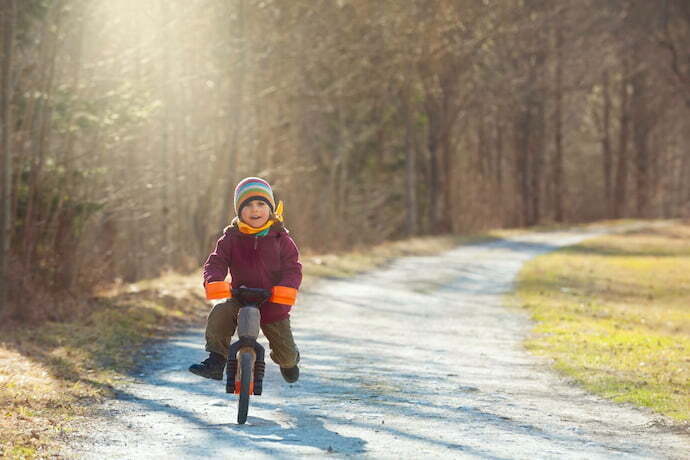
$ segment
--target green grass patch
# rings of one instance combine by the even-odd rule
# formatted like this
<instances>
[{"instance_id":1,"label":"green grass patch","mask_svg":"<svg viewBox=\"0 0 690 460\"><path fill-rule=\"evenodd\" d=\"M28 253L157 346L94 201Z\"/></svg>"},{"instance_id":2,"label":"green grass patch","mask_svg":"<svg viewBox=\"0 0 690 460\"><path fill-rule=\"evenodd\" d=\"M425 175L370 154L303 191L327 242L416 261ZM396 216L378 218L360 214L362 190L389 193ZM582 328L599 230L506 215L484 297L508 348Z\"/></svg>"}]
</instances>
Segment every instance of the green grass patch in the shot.
<instances>
[{"instance_id":1,"label":"green grass patch","mask_svg":"<svg viewBox=\"0 0 690 460\"><path fill-rule=\"evenodd\" d=\"M515 299L529 311L537 322L533 337L526 342L526 347L535 353L553 358L555 368L571 376L590 390L618 402L626 402L646 407L673 418L685 428L690 420L690 223L685 222L595 238L587 242L536 258L525 266L519 276Z\"/></svg>"}]
</instances>

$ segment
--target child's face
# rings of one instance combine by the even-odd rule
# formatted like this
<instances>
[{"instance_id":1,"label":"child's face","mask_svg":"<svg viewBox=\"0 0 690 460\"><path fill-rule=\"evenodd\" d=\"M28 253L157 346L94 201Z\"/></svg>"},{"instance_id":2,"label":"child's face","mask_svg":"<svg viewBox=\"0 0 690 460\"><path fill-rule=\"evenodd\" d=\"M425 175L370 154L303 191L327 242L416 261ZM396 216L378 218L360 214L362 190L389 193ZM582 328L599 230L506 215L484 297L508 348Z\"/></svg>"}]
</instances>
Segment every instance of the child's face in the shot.
<instances>
[{"instance_id":1,"label":"child's face","mask_svg":"<svg viewBox=\"0 0 690 460\"><path fill-rule=\"evenodd\" d=\"M270 208L268 204L261 200L252 200L242 207L240 214L240 219L247 224L255 228L258 228L266 224L270 215Z\"/></svg>"}]
</instances>

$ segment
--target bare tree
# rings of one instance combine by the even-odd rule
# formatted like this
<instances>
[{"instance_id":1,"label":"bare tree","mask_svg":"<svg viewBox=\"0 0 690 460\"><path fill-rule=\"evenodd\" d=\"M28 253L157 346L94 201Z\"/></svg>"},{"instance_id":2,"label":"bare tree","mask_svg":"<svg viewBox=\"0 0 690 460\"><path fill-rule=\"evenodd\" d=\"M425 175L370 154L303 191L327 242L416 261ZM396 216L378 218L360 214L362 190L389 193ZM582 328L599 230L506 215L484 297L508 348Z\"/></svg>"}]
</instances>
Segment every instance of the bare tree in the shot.
<instances>
[{"instance_id":1,"label":"bare tree","mask_svg":"<svg viewBox=\"0 0 690 460\"><path fill-rule=\"evenodd\" d=\"M0 162L2 166L2 186L0 192L0 308L0 314L4 313L7 309L9 282L8 262L10 257L10 243L13 233L13 229L11 211L12 169L12 153L10 149L11 123L10 101L12 93L12 83L11 79L13 59L14 38L16 15L16 5L15 0L3 0L1 13L3 34L2 39L2 53L0 101L0 147L2 155Z\"/></svg>"}]
</instances>

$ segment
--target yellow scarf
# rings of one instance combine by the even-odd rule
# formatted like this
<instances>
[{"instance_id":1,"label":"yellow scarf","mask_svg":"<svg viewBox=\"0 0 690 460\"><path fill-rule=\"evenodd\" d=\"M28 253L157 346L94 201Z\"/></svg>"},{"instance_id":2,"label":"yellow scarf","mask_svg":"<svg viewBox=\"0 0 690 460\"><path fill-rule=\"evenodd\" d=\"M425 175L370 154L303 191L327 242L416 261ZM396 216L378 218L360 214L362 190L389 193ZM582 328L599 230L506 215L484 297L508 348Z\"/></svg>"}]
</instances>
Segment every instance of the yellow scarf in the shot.
<instances>
[{"instance_id":1,"label":"yellow scarf","mask_svg":"<svg viewBox=\"0 0 690 460\"><path fill-rule=\"evenodd\" d=\"M277 222L283 222L283 202L279 200L279 202L274 213L274 217L269 218L267 222L263 226L256 228L249 225L245 223L238 217L234 218L231 224L237 224L238 228L241 233L245 234L254 235L262 232L268 229Z\"/></svg>"}]
</instances>

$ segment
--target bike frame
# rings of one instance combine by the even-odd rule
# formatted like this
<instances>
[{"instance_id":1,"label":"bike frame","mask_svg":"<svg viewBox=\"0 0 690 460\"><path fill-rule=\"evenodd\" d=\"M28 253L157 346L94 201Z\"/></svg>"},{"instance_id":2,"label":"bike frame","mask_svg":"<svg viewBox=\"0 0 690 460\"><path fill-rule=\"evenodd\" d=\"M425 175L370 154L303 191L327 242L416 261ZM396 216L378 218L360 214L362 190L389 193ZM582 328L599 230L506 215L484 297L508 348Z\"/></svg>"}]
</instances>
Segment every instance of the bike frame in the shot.
<instances>
[{"instance_id":1,"label":"bike frame","mask_svg":"<svg viewBox=\"0 0 690 460\"><path fill-rule=\"evenodd\" d=\"M226 393L240 394L238 418L240 425L246 421L249 395L260 395L262 391L262 384L265 368L265 348L257 342L260 326L261 317L259 307L264 302L270 297L271 292L263 289L241 287L232 291L233 296L241 305L238 313L237 328L238 340L230 346L228 355ZM246 377L244 373L250 373Z\"/></svg>"},{"instance_id":2,"label":"bike frame","mask_svg":"<svg viewBox=\"0 0 690 460\"><path fill-rule=\"evenodd\" d=\"M249 288L244 286L234 289L230 289L230 284L224 281L210 282L205 285L207 299L226 299L232 297L240 304L237 320L237 332L239 340L232 344L229 349L226 371L226 393L239 394L238 423L242 424L246 422L250 395L261 395L265 370L265 348L257 342L260 326L261 316L259 306L272 297L274 291L258 288Z\"/></svg>"}]
</instances>

